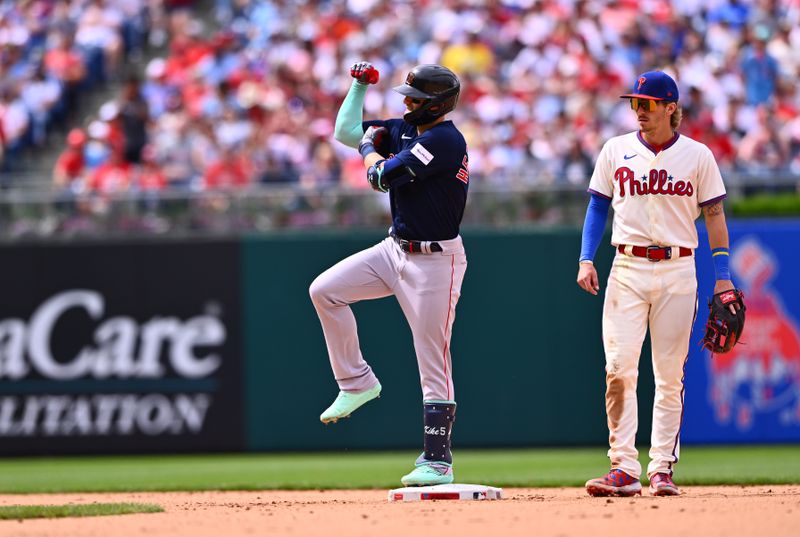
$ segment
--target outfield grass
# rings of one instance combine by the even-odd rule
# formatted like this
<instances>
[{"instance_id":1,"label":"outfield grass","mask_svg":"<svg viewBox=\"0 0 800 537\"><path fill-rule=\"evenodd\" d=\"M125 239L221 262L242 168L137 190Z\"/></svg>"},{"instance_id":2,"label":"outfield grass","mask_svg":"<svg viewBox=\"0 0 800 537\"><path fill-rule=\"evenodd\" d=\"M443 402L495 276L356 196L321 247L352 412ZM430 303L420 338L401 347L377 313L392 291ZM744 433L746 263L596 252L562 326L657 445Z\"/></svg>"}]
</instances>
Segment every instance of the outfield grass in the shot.
<instances>
[{"instance_id":1,"label":"outfield grass","mask_svg":"<svg viewBox=\"0 0 800 537\"><path fill-rule=\"evenodd\" d=\"M203 490L324 489L339 488L390 488L400 486L399 478L411 469L418 452L395 452L373 453L348 452L340 453L201 455L46 458L21 458L0 460L0 493ZM582 486L588 478L604 473L609 465L603 448L576 449L478 450L459 450L454 453L457 482L526 487ZM680 464L676 467L676 481L683 485L750 484L800 484L800 445L783 446L690 447L683 450ZM643 468L647 462L643 455Z\"/></svg>"}]
</instances>

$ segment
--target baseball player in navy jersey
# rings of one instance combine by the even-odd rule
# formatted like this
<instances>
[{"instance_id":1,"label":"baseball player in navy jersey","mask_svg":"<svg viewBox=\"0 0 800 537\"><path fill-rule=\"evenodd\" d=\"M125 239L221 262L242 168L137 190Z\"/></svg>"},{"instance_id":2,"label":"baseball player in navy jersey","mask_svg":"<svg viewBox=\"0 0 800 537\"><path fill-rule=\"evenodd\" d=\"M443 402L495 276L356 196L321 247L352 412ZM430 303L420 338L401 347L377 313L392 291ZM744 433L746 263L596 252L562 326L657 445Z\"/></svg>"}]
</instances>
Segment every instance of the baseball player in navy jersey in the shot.
<instances>
[{"instance_id":1,"label":"baseball player in navy jersey","mask_svg":"<svg viewBox=\"0 0 800 537\"><path fill-rule=\"evenodd\" d=\"M640 74L627 98L638 120L640 130L610 139L601 150L590 183L591 196L584 225L577 284L595 296L600 288L593 260L604 230L609 205L614 209L611 243L616 251L605 294L603 313L603 341L606 359L606 407L609 435L611 470L607 475L587 481L586 488L591 496L630 496L641 493L641 469L634 441L638 425L636 389L641 345L649 326L655 387L650 457L647 473L650 493L657 496L680 494L672 479L674 465L679 461L679 436L684 403L684 367L687 357L692 326L697 312L697 286L694 251L699 243L694 221L703 212L716 273L715 293L734 288L728 268L729 242L722 202L727 194L712 152L704 145L676 132L681 118L678 87L672 78L660 70Z\"/></svg>"},{"instance_id":2,"label":"baseball player in navy jersey","mask_svg":"<svg viewBox=\"0 0 800 537\"><path fill-rule=\"evenodd\" d=\"M377 83L380 75L370 63L360 62L351 67L353 82L337 116L334 138L357 149L363 157L367 180L374 190L389 194L392 222L388 237L376 245L347 258L320 274L310 286L310 295L322 325L332 369L341 392L319 418L326 424L348 416L362 405L379 396L382 388L375 373L362 355L350 303L395 295L411 328L423 395L424 449L411 472L400 479L406 487L453 483L451 435L456 410L450 344L456 306L467 264L459 228L465 207L469 180L467 148L464 137L445 116L455 108L461 88L458 77L440 65L419 65L409 72L405 83L393 89L403 96L407 111L402 119L362 121L363 100L369 84Z\"/></svg>"}]
</instances>

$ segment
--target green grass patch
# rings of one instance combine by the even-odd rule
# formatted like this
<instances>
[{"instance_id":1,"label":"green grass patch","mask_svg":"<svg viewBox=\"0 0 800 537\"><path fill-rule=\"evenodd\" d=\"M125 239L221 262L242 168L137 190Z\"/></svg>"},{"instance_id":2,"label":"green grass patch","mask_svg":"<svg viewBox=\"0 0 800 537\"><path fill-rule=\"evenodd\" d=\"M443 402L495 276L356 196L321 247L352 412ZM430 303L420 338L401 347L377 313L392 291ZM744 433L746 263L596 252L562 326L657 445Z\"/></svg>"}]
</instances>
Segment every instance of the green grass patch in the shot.
<instances>
[{"instance_id":1,"label":"green grass patch","mask_svg":"<svg viewBox=\"0 0 800 537\"><path fill-rule=\"evenodd\" d=\"M800 194L791 193L760 194L739 198L731 202L731 210L734 216L741 217L788 217L800 215Z\"/></svg>"},{"instance_id":2,"label":"green grass patch","mask_svg":"<svg viewBox=\"0 0 800 537\"><path fill-rule=\"evenodd\" d=\"M319 489L390 488L400 486L399 478L411 469L418 452L342 452L338 453L240 454L111 457L23 458L0 460L0 493L22 493L213 490ZM582 486L586 480L604 473L609 468L605 448L559 449L475 450L454 451L456 481L462 483L480 483L498 486L543 487ZM800 484L800 445L781 446L695 447L684 448L676 472L676 482L686 485L749 484ZM647 463L645 451L641 460L644 469Z\"/></svg>"},{"instance_id":3,"label":"green grass patch","mask_svg":"<svg viewBox=\"0 0 800 537\"><path fill-rule=\"evenodd\" d=\"M148 513L163 512L163 508L157 504L135 503L93 503L80 505L20 505L0 506L0 520L9 520L43 518L84 517L97 516L106 516L139 513Z\"/></svg>"}]
</instances>

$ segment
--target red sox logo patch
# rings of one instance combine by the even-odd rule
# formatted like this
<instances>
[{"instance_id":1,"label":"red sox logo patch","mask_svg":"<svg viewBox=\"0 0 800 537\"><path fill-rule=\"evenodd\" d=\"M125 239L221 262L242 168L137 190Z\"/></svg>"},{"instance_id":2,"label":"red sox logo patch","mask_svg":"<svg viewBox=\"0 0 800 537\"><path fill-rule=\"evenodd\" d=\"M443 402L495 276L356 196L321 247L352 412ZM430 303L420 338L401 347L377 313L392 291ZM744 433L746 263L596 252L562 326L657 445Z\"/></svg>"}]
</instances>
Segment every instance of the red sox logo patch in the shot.
<instances>
[{"instance_id":1,"label":"red sox logo patch","mask_svg":"<svg viewBox=\"0 0 800 537\"><path fill-rule=\"evenodd\" d=\"M620 197L628 195L632 196L639 195L661 195L692 196L694 193L694 187L690 181L677 180L665 170L650 170L649 176L643 175L639 178L636 177L634 171L627 167L619 167L614 174L614 179L619 182Z\"/></svg>"}]
</instances>

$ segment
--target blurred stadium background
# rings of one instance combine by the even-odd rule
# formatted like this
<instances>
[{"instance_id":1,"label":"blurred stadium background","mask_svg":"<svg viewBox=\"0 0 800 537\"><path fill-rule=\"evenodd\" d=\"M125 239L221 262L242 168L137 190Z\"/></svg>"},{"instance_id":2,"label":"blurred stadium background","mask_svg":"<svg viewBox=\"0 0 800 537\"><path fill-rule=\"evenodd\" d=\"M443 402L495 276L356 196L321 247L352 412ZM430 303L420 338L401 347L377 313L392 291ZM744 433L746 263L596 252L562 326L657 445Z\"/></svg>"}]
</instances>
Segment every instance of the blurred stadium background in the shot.
<instances>
[{"instance_id":1,"label":"blurred stadium background","mask_svg":"<svg viewBox=\"0 0 800 537\"><path fill-rule=\"evenodd\" d=\"M385 198L368 188L358 153L331 139L336 112L350 84L349 66L358 59L374 62L382 82L369 90L364 117L397 117L404 107L392 88L417 63L443 63L460 75L464 91L453 118L468 140L472 173L464 230L471 260L454 334L460 423L454 436L459 447L605 444L600 301L583 295L574 283L580 231L594 159L606 138L637 128L626 101L618 99L639 72L661 67L677 77L685 119L679 131L710 146L727 184L735 280L750 296L749 343L727 359L714 361L693 346L687 377L686 441L695 443L800 442L800 335L796 247L800 233L800 1L796 0L320 0L0 0L0 128L3 152L0 176L0 437L0 451L8 454L271 450L416 447L419 438L418 383L409 334L386 333L385 325L406 327L399 309L390 301L357 305L364 349L393 385L376 404L359 411L370 428L352 422L322 429L316 417L336 392L306 287L317 273L341 258L381 238L390 220ZM697 250L702 295L712 285L706 245ZM640 396L653 395L648 360L643 359ZM643 403L641 437L647 440L649 411ZM584 348L571 350L579 326Z\"/></svg>"},{"instance_id":2,"label":"blurred stadium background","mask_svg":"<svg viewBox=\"0 0 800 537\"><path fill-rule=\"evenodd\" d=\"M102 235L110 233L231 232L383 224L387 219L383 198L367 188L357 153L331 139L336 111L350 83L348 68L355 60L370 60L382 71L382 84L369 92L364 117L394 117L402 111L402 100L390 90L417 63L440 62L462 77L464 90L454 118L469 141L472 184L467 223L497 226L577 224L594 159L606 138L636 128L625 101L618 99L639 72L658 66L672 72L680 83L684 113L682 132L712 147L735 202L753 193L796 193L800 174L800 8L796 0L496 0L386 1L382 0L276 1L246 0L5 0L0 7L0 120L3 136L1 234L5 237Z\"/></svg>"}]
</instances>

